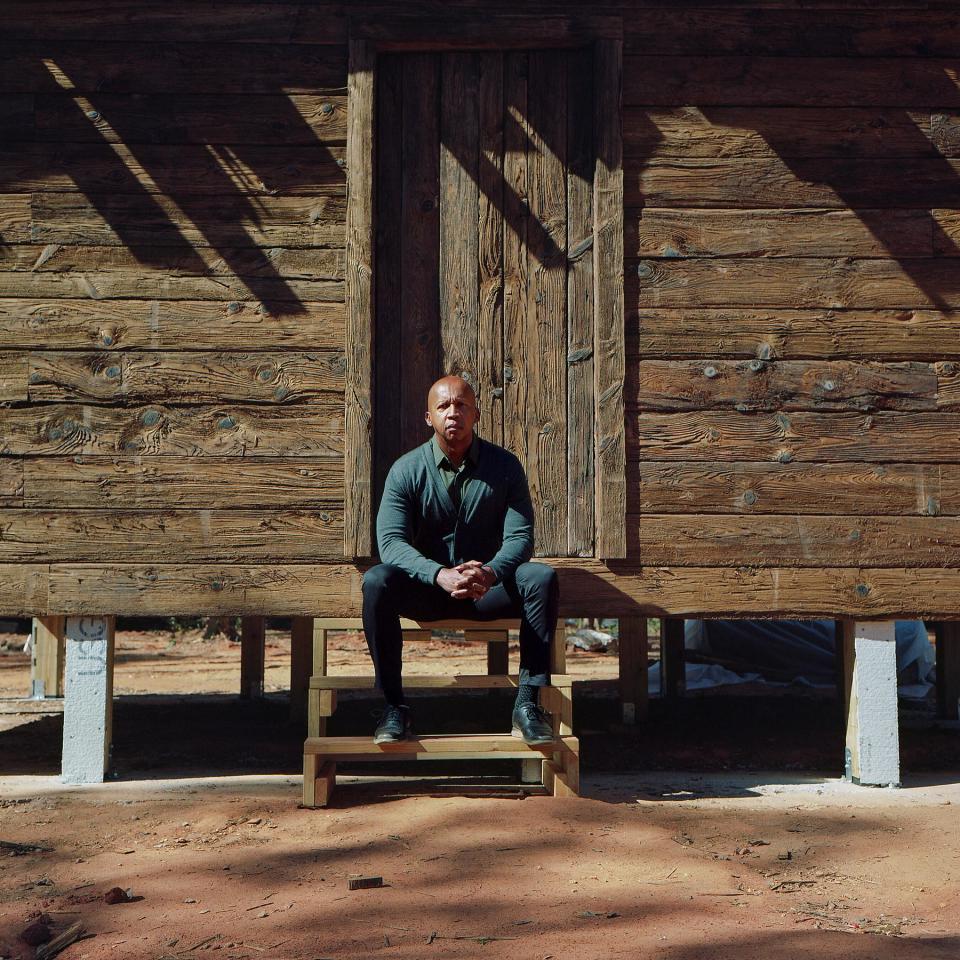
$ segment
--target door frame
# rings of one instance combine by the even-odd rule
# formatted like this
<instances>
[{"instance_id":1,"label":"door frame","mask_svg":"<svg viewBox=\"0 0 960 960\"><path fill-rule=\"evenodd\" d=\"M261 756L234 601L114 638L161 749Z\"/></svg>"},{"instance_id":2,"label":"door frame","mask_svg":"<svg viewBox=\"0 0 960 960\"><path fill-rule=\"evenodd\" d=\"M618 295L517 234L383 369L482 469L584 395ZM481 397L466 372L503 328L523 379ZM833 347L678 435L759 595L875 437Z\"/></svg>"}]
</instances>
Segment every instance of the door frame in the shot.
<instances>
[{"instance_id":1,"label":"door frame","mask_svg":"<svg viewBox=\"0 0 960 960\"><path fill-rule=\"evenodd\" d=\"M349 20L347 104L346 326L344 555L358 560L374 555L372 503L373 489L373 382L375 361L376 137L376 74L378 53L471 50L593 48L594 143L593 232L594 260L594 414L595 550L599 559L626 557L625 428L623 386L625 375L623 193L621 111L622 91L622 19L618 17L538 17L490 14L437 19L406 17Z\"/></svg>"}]
</instances>

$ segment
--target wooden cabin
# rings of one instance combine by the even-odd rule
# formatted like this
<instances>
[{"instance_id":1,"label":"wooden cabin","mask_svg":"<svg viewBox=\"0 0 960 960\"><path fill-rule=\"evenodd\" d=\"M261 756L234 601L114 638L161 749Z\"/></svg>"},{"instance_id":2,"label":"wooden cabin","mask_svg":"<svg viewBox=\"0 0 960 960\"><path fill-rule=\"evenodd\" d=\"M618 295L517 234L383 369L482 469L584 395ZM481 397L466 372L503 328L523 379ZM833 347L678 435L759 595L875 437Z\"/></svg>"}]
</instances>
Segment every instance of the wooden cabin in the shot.
<instances>
[{"instance_id":1,"label":"wooden cabin","mask_svg":"<svg viewBox=\"0 0 960 960\"><path fill-rule=\"evenodd\" d=\"M379 490L391 459L422 440L425 387L442 372L460 372L478 388L482 435L511 448L525 463L536 503L538 553L561 570L563 614L622 618L628 671L643 678L642 617L833 617L847 622L850 653L891 647L877 621L920 616L942 622L943 654L958 646L950 620L960 615L960 19L955 3L890 0L568 3L444 0L385 3L7 0L0 49L0 614L94 618L156 614L356 616Z\"/></svg>"}]
</instances>

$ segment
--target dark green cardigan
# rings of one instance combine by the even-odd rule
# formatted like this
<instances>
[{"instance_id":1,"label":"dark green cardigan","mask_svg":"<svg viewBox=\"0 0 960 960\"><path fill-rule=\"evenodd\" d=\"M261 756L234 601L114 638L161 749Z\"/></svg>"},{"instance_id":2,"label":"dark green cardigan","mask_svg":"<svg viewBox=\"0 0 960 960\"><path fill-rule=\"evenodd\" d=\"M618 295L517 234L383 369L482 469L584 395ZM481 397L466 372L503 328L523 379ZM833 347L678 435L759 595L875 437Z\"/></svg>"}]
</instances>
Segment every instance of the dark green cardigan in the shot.
<instances>
[{"instance_id":1,"label":"dark green cardigan","mask_svg":"<svg viewBox=\"0 0 960 960\"><path fill-rule=\"evenodd\" d=\"M399 458L389 470L377 517L377 536L381 561L398 567L426 583L433 584L441 568L476 559L489 566L501 581L533 555L533 510L525 474L517 458L504 448L475 437L473 442L480 445L478 461L472 472L458 512L441 479L430 440Z\"/></svg>"}]
</instances>

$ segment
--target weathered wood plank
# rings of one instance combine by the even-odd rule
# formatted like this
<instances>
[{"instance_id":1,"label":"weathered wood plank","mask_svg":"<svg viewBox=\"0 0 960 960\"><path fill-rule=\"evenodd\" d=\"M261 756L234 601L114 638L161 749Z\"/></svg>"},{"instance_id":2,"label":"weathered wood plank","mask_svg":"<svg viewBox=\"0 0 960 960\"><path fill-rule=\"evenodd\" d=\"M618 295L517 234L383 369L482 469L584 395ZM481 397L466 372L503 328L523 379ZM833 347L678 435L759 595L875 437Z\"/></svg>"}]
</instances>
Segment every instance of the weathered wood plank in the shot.
<instances>
[{"instance_id":1,"label":"weathered wood plank","mask_svg":"<svg viewBox=\"0 0 960 960\"><path fill-rule=\"evenodd\" d=\"M33 401L87 401L191 403L254 402L273 404L294 403L317 398L332 391L343 393L345 364L343 352L308 353L169 353L165 352L81 353L38 352L23 356L27 364L28 400ZM0 353L0 373L3 361Z\"/></svg>"},{"instance_id":2,"label":"weathered wood plank","mask_svg":"<svg viewBox=\"0 0 960 960\"><path fill-rule=\"evenodd\" d=\"M627 418L632 453L648 460L807 462L932 463L960 463L960 416L945 412L855 414L849 413L742 413L719 411L676 413L636 413L630 409Z\"/></svg>"},{"instance_id":3,"label":"weathered wood plank","mask_svg":"<svg viewBox=\"0 0 960 960\"><path fill-rule=\"evenodd\" d=\"M135 150L122 143L52 143L0 144L0 183L6 193L39 191L72 193L80 191L87 196L129 194L172 194L179 199L189 196L228 196L227 203L236 202L236 196L304 196L343 195L345 151L341 145L303 144L292 146L244 145L242 150L212 151L201 145L188 149L179 144L137 145Z\"/></svg>"},{"instance_id":4,"label":"weathered wood plank","mask_svg":"<svg viewBox=\"0 0 960 960\"><path fill-rule=\"evenodd\" d=\"M495 443L504 443L504 330L503 321L504 215L504 58L502 52L484 52L479 54L478 95L479 124L478 185L478 378L480 393L480 434Z\"/></svg>"},{"instance_id":5,"label":"weathered wood plank","mask_svg":"<svg viewBox=\"0 0 960 960\"><path fill-rule=\"evenodd\" d=\"M395 460L405 451L401 427L401 408L396 394L403 377L402 326L403 277L401 271L401 249L403 230L402 202L403 82L403 58L384 54L377 58L376 98L376 215L377 219L376 248L374 362L373 453L374 484L372 510L377 511L387 473Z\"/></svg>"},{"instance_id":6,"label":"weathered wood plank","mask_svg":"<svg viewBox=\"0 0 960 960\"><path fill-rule=\"evenodd\" d=\"M653 310L645 309L628 313L628 357L631 363L642 357L744 357L792 359L809 358L838 359L960 359L960 314L923 310L797 310L791 309L753 310L667 309Z\"/></svg>"},{"instance_id":7,"label":"weathered wood plank","mask_svg":"<svg viewBox=\"0 0 960 960\"><path fill-rule=\"evenodd\" d=\"M345 307L343 303L307 302L292 303L289 312L271 311L256 302L207 302L134 300L120 301L26 299L0 298L0 348L101 350L138 349L215 351L228 347L238 350L317 349L343 349L345 330Z\"/></svg>"},{"instance_id":8,"label":"weathered wood plank","mask_svg":"<svg viewBox=\"0 0 960 960\"><path fill-rule=\"evenodd\" d=\"M461 374L476 389L478 385L479 241L478 224L479 202L479 136L478 61L475 53L440 53L439 105L440 117L439 157L439 297L440 364L443 374Z\"/></svg>"},{"instance_id":9,"label":"weathered wood plank","mask_svg":"<svg viewBox=\"0 0 960 960\"><path fill-rule=\"evenodd\" d=\"M624 103L630 105L696 105L701 107L742 105L919 107L927 108L934 103L939 109L960 106L960 71L955 60L930 58L808 58L799 67L793 57L725 57L630 56L625 59L624 84Z\"/></svg>"},{"instance_id":10,"label":"weathered wood plank","mask_svg":"<svg viewBox=\"0 0 960 960\"><path fill-rule=\"evenodd\" d=\"M942 374L942 381L933 364L912 362L883 364L846 361L751 361L708 360L640 361L636 368L637 388L630 398L638 409L667 411L725 407L733 407L738 410L930 410L957 404L960 383L955 364L949 364L950 372Z\"/></svg>"},{"instance_id":11,"label":"weathered wood plank","mask_svg":"<svg viewBox=\"0 0 960 960\"><path fill-rule=\"evenodd\" d=\"M33 92L14 94L0 94L0 141L13 142L24 140L33 140L35 131L35 107L36 99Z\"/></svg>"},{"instance_id":12,"label":"weathered wood plank","mask_svg":"<svg viewBox=\"0 0 960 960\"><path fill-rule=\"evenodd\" d=\"M0 457L0 490L11 494L8 500L0 491L0 504L45 509L133 508L155 510L186 508L213 510L262 508L266 509L339 507L343 500L343 466L339 457L327 460L292 455L284 458L245 458L242 464L229 457L140 457L79 456L53 459L42 457L12 460Z\"/></svg>"},{"instance_id":13,"label":"weathered wood plank","mask_svg":"<svg viewBox=\"0 0 960 960\"><path fill-rule=\"evenodd\" d=\"M279 407L231 405L226 406L113 408L97 406L54 404L33 408L0 409L0 455L52 456L121 453L145 456L209 456L257 457L286 456L337 458L343 457L343 416L342 401L301 404L289 409Z\"/></svg>"},{"instance_id":14,"label":"weathered wood plank","mask_svg":"<svg viewBox=\"0 0 960 960\"><path fill-rule=\"evenodd\" d=\"M625 157L636 160L665 159L774 158L793 159L870 157L880 159L956 156L960 145L956 132L960 119L955 112L885 108L807 107L712 107L705 109L695 106L670 108L628 107L623 111Z\"/></svg>"},{"instance_id":15,"label":"weathered wood plank","mask_svg":"<svg viewBox=\"0 0 960 960\"><path fill-rule=\"evenodd\" d=\"M28 357L24 354L0 353L0 403L23 401L27 400Z\"/></svg>"},{"instance_id":16,"label":"weathered wood plank","mask_svg":"<svg viewBox=\"0 0 960 960\"><path fill-rule=\"evenodd\" d=\"M403 447L409 449L427 439L429 432L423 421L428 391L440 371L438 255L439 237L439 56L434 54L412 54L403 58L403 88L404 134L402 149L403 181L403 229L401 246L402 306L401 328L403 373L399 398Z\"/></svg>"},{"instance_id":17,"label":"weathered wood plank","mask_svg":"<svg viewBox=\"0 0 960 960\"><path fill-rule=\"evenodd\" d=\"M655 462L640 462L628 464L628 483L632 493L631 508L642 514L688 513L709 514L787 514L960 516L960 468L954 465L859 464L822 464Z\"/></svg>"},{"instance_id":18,"label":"weathered wood plank","mask_svg":"<svg viewBox=\"0 0 960 960\"><path fill-rule=\"evenodd\" d=\"M340 509L278 511L254 510L169 510L165 511L93 510L38 510L24 508L0 511L0 563L95 562L108 554L114 562L151 562L164 559L190 563L197 562L252 563L336 558L342 555L343 516Z\"/></svg>"},{"instance_id":19,"label":"weathered wood plank","mask_svg":"<svg viewBox=\"0 0 960 960\"><path fill-rule=\"evenodd\" d=\"M527 239L528 282L526 343L532 384L532 403L525 415L527 434L527 475L535 511L536 549L540 555L557 556L567 553L566 354L567 350L566 315L566 59L563 54L552 51L529 53L528 94L528 119L530 127L528 154L528 194L529 215Z\"/></svg>"},{"instance_id":20,"label":"weathered wood plank","mask_svg":"<svg viewBox=\"0 0 960 960\"><path fill-rule=\"evenodd\" d=\"M837 209L884 209L888 208L927 209L949 206L960 207L960 159L839 159L784 160L779 158L765 159L658 160L642 165L635 160L628 163L625 195L628 206L704 207L767 208L811 207Z\"/></svg>"},{"instance_id":21,"label":"weathered wood plank","mask_svg":"<svg viewBox=\"0 0 960 960\"><path fill-rule=\"evenodd\" d=\"M140 144L178 144L307 145L343 143L346 137L346 99L340 91L330 90L320 94L214 95L195 93L190 95L97 93L89 99L65 94L39 94L34 98L35 136L38 141Z\"/></svg>"},{"instance_id":22,"label":"weathered wood plank","mask_svg":"<svg viewBox=\"0 0 960 960\"><path fill-rule=\"evenodd\" d=\"M349 121L347 146L348 194L346 257L346 386L344 408L344 427L349 441L345 445L344 555L367 556L373 553L371 490L373 463L372 403L375 320L374 277L376 227L373 194L375 163L375 52L363 41L351 40L349 51L348 101Z\"/></svg>"},{"instance_id":23,"label":"weathered wood plank","mask_svg":"<svg viewBox=\"0 0 960 960\"><path fill-rule=\"evenodd\" d=\"M762 617L767 616L820 617L870 615L881 617L952 619L960 618L960 570L929 568L742 568L608 566L580 558L556 563L560 577L561 617L594 612L616 616L641 615ZM90 614L106 606L121 615L240 614L321 616L357 616L361 606L360 571L350 564L204 565L166 563L143 565L90 564L8 565L0 568L0 609L21 615ZM50 598L46 600L48 569Z\"/></svg>"},{"instance_id":24,"label":"weathered wood plank","mask_svg":"<svg viewBox=\"0 0 960 960\"><path fill-rule=\"evenodd\" d=\"M843 211L810 209L790 210L715 210L649 208L626 211L626 240L628 256L651 257L837 257L884 258L890 256L889 246L869 225L882 218L885 230L897 235L897 258L930 257L934 255L934 229L930 211L910 210ZM944 243L943 255L960 256L953 243Z\"/></svg>"},{"instance_id":25,"label":"weathered wood plank","mask_svg":"<svg viewBox=\"0 0 960 960\"><path fill-rule=\"evenodd\" d=\"M567 451L567 554L575 556L590 556L594 549L595 454L594 447L594 310L593 123L593 63L592 48L567 54L567 268L566 335L567 394L566 401Z\"/></svg>"},{"instance_id":26,"label":"weathered wood plank","mask_svg":"<svg viewBox=\"0 0 960 960\"><path fill-rule=\"evenodd\" d=\"M934 221L933 240L933 248L936 255L947 257L955 257L960 256L960 210L954 209L936 209L931 211L931 215Z\"/></svg>"},{"instance_id":27,"label":"weathered wood plank","mask_svg":"<svg viewBox=\"0 0 960 960\"><path fill-rule=\"evenodd\" d=\"M245 246L292 248L329 246L342 247L345 242L346 196L302 197L264 197L253 203L247 196L221 197L196 197L188 201L150 194L86 195L78 193L37 193L32 196L30 237L34 242L80 244L192 248L197 258L205 256L198 247L237 248Z\"/></svg>"},{"instance_id":28,"label":"weathered wood plank","mask_svg":"<svg viewBox=\"0 0 960 960\"><path fill-rule=\"evenodd\" d=\"M31 237L31 197L27 194L0 194L0 243L7 244L28 242Z\"/></svg>"},{"instance_id":29,"label":"weathered wood plank","mask_svg":"<svg viewBox=\"0 0 960 960\"><path fill-rule=\"evenodd\" d=\"M0 608L5 616L16 617L28 617L45 613L48 603L48 580L49 566L44 564L27 564L15 563L0 565Z\"/></svg>"},{"instance_id":30,"label":"weathered wood plank","mask_svg":"<svg viewBox=\"0 0 960 960\"><path fill-rule=\"evenodd\" d=\"M503 313L504 337L504 387L503 410L504 445L516 455L526 470L529 466L525 420L531 386L528 365L527 326L528 271L527 260L528 225L528 57L523 51L504 54L504 160L503 195L504 223L503 246L504 268Z\"/></svg>"},{"instance_id":31,"label":"weathered wood plank","mask_svg":"<svg viewBox=\"0 0 960 960\"><path fill-rule=\"evenodd\" d=\"M0 249L0 272L39 274L58 273L94 274L98 280L104 274L118 274L133 278L135 283L156 284L169 277L191 278L197 275L216 277L258 277L308 280L331 279L342 280L344 276L344 251L340 249L287 249L280 247L261 249L255 246L234 248L223 246L215 250L186 244L181 240L177 246L77 246L59 243L42 245L33 243L9 245Z\"/></svg>"},{"instance_id":32,"label":"weathered wood plank","mask_svg":"<svg viewBox=\"0 0 960 960\"><path fill-rule=\"evenodd\" d=\"M790 516L665 515L650 514L629 518L629 548L648 559L651 565L694 566L861 567L946 567L960 564L960 517L938 517Z\"/></svg>"},{"instance_id":33,"label":"weathered wood plank","mask_svg":"<svg viewBox=\"0 0 960 960\"><path fill-rule=\"evenodd\" d=\"M0 506L9 507L20 507L24 501L24 482L23 475L24 469L22 460L0 457Z\"/></svg>"},{"instance_id":34,"label":"weathered wood plank","mask_svg":"<svg viewBox=\"0 0 960 960\"><path fill-rule=\"evenodd\" d=\"M891 260L885 259L754 258L750 259L667 259L627 262L627 299L641 308L660 307L721 306L815 308L928 308L951 309L960 306L960 281L956 264L946 259Z\"/></svg>"},{"instance_id":35,"label":"weathered wood plank","mask_svg":"<svg viewBox=\"0 0 960 960\"><path fill-rule=\"evenodd\" d=\"M218 42L203 33L203 42L154 42L125 42L122 46L101 44L93 48L84 41L5 41L0 44L0 88L1 92L52 93L70 89L76 94L130 93L181 94L275 94L279 92L317 94L325 88L341 88L346 84L347 68L344 48L277 42L250 43L243 45Z\"/></svg>"},{"instance_id":36,"label":"weathered wood plank","mask_svg":"<svg viewBox=\"0 0 960 960\"><path fill-rule=\"evenodd\" d=\"M654 15L624 19L624 43L631 53L669 50L676 55L719 55L845 57L960 57L960 18L952 8L926 9L904 4L905 9L853 9L849 5L829 4L837 9L761 9L765 4L749 3L738 9L710 5L709 9L672 6Z\"/></svg>"},{"instance_id":37,"label":"weathered wood plank","mask_svg":"<svg viewBox=\"0 0 960 960\"><path fill-rule=\"evenodd\" d=\"M625 450L623 385L625 374L624 319L624 197L621 126L622 76L622 46L619 40L602 40L594 44L594 145L596 156L594 183L595 250L594 287L595 318L594 375L596 478L596 551L599 557L621 557L626 555L623 520L625 509Z\"/></svg>"}]
</instances>

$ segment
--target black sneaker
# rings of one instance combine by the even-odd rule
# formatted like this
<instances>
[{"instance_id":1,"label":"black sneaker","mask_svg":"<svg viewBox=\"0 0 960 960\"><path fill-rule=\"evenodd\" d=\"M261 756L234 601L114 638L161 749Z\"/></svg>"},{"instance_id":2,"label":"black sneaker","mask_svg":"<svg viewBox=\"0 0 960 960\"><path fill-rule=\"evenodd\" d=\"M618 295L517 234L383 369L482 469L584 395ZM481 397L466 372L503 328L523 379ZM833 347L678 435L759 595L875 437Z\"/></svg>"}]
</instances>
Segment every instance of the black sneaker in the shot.
<instances>
[{"instance_id":1,"label":"black sneaker","mask_svg":"<svg viewBox=\"0 0 960 960\"><path fill-rule=\"evenodd\" d=\"M554 742L554 737L550 723L546 716L536 703L530 702L515 705L512 716L512 736L523 739L526 744L533 746L547 744Z\"/></svg>"},{"instance_id":2,"label":"black sneaker","mask_svg":"<svg viewBox=\"0 0 960 960\"><path fill-rule=\"evenodd\" d=\"M393 743L412 738L413 732L409 707L387 706L377 727L374 734L374 743L378 744Z\"/></svg>"}]
</instances>

